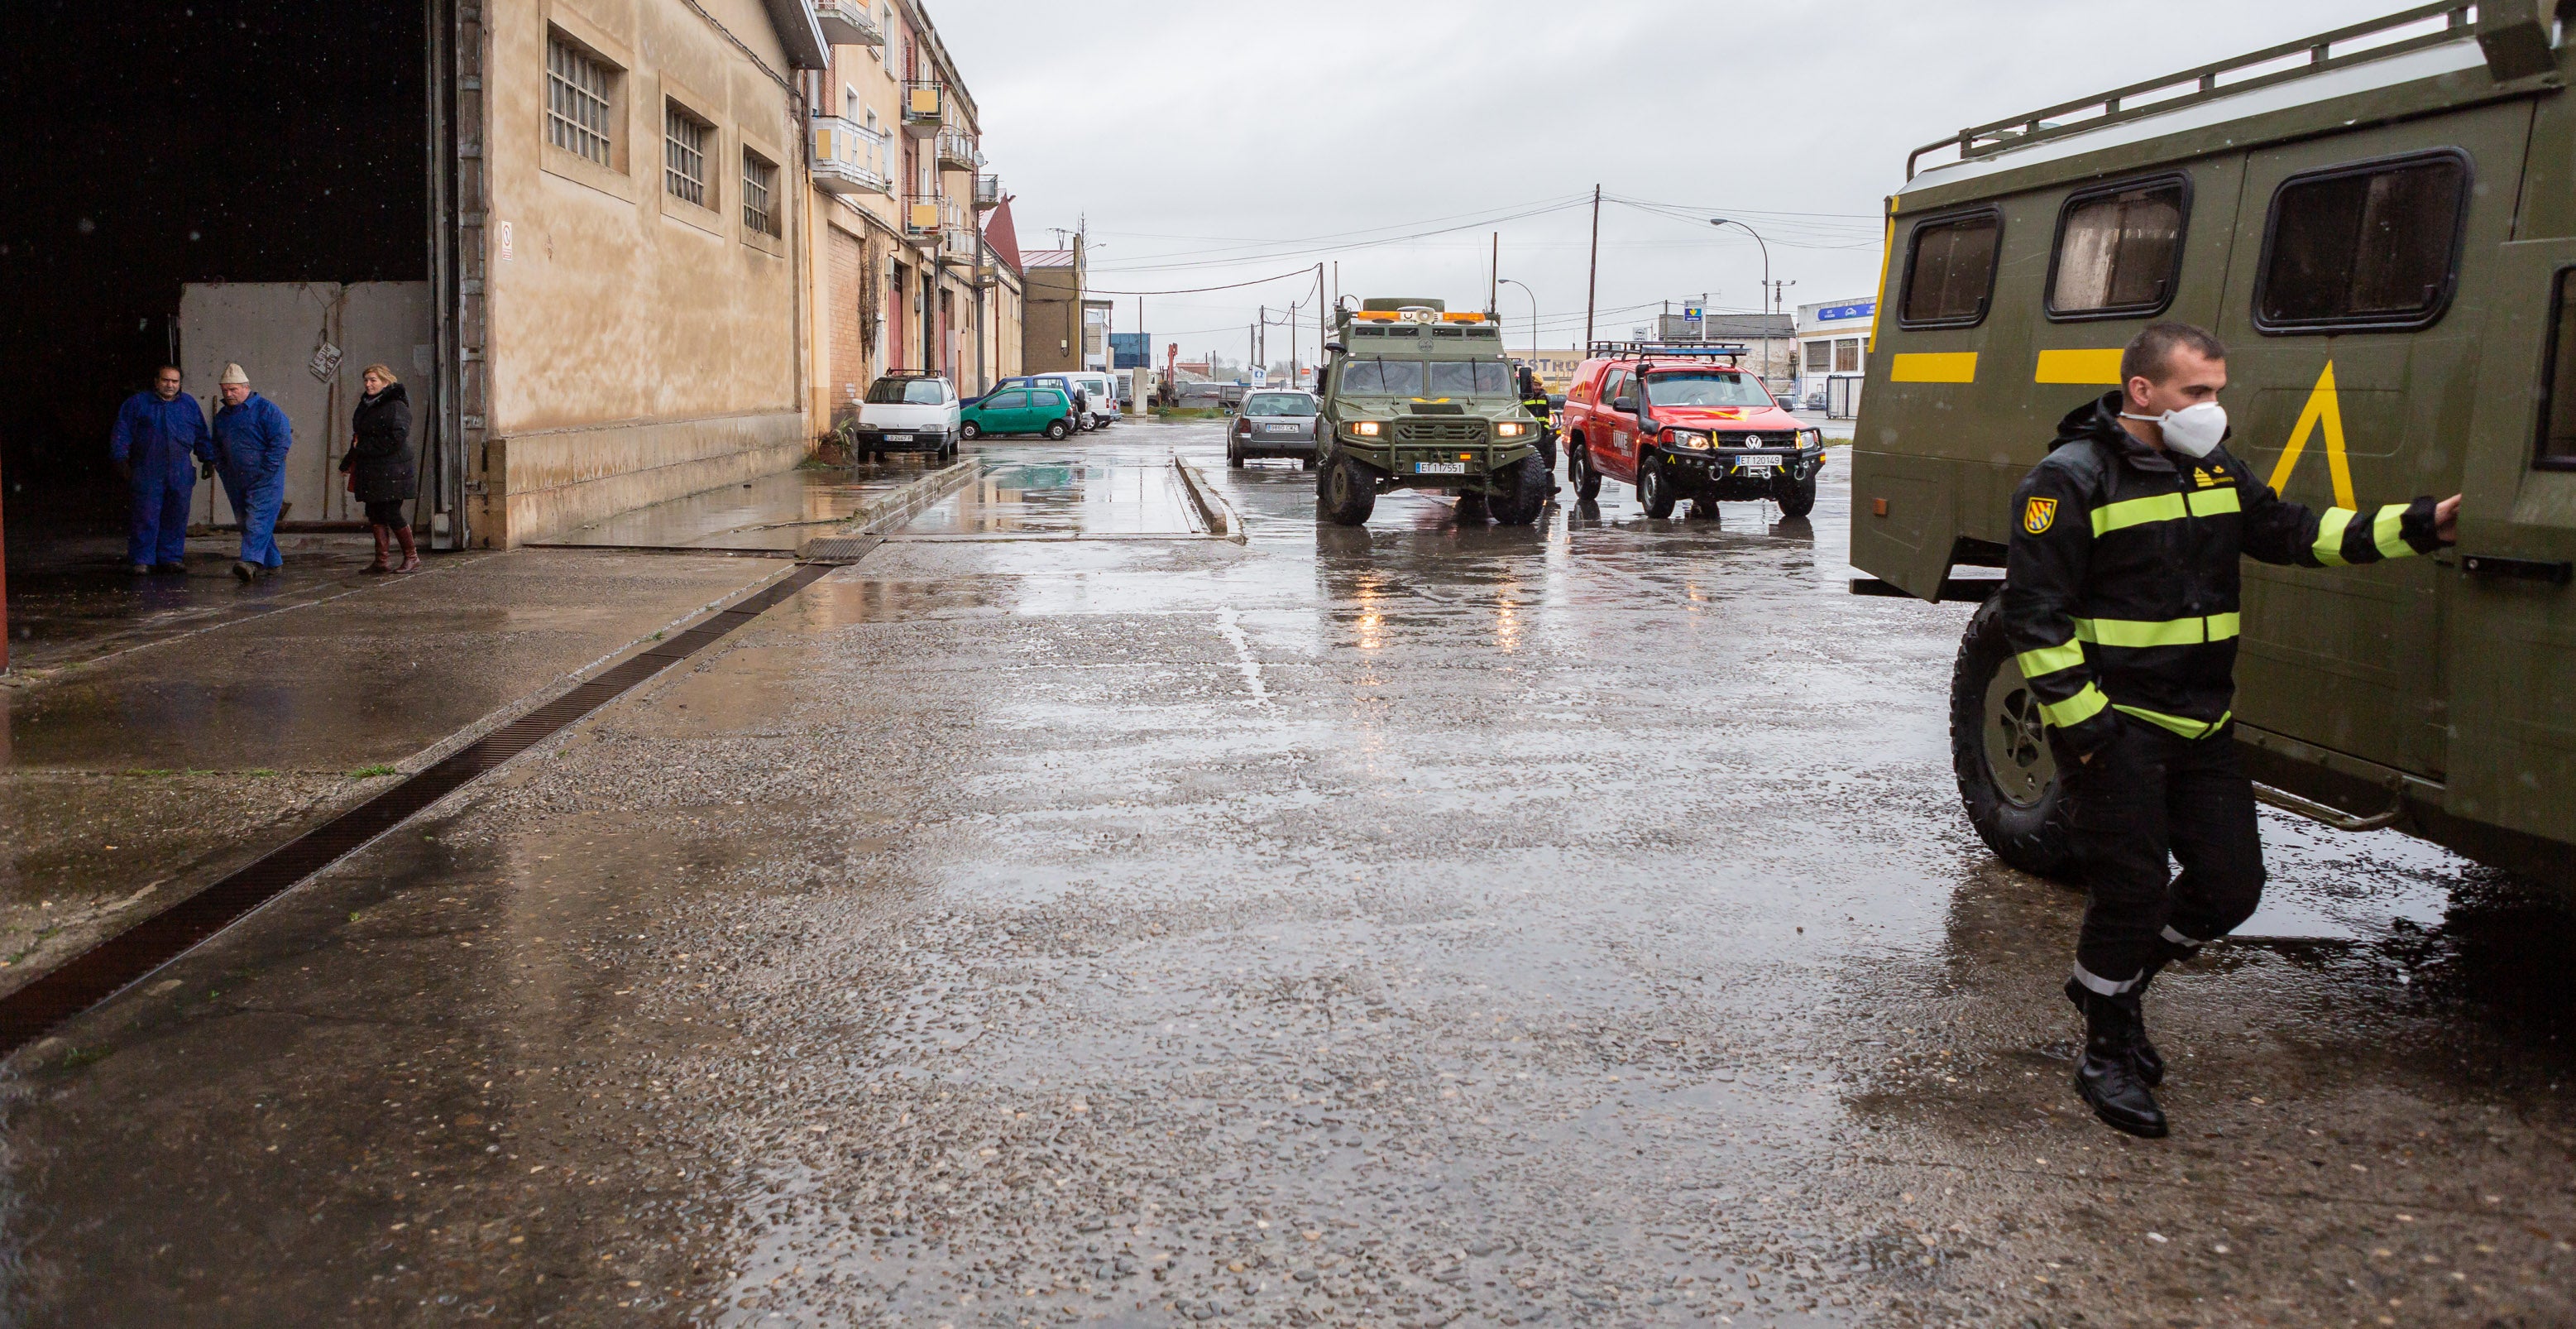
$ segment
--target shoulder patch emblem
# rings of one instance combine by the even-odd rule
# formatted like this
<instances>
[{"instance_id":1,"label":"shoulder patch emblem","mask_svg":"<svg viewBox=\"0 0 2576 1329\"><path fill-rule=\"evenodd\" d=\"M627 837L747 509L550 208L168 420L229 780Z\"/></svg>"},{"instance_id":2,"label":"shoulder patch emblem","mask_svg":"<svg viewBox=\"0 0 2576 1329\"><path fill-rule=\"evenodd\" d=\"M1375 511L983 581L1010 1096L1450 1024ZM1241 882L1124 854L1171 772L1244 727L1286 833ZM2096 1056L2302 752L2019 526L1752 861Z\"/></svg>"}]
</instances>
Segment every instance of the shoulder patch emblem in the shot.
<instances>
[{"instance_id":1,"label":"shoulder patch emblem","mask_svg":"<svg viewBox=\"0 0 2576 1329\"><path fill-rule=\"evenodd\" d=\"M2058 499L2034 496L2028 499L2023 524L2025 531L2033 536L2044 534L2051 528L2058 505Z\"/></svg>"}]
</instances>

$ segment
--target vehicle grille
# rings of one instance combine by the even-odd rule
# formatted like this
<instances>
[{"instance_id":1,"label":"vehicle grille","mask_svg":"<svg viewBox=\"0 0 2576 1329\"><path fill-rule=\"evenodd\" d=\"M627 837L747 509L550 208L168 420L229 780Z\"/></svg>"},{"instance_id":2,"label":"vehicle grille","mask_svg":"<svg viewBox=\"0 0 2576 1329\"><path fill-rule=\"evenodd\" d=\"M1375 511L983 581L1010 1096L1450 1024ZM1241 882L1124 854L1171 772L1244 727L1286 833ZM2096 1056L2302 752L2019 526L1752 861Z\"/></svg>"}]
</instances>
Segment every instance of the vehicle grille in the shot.
<instances>
[{"instance_id":1,"label":"vehicle grille","mask_svg":"<svg viewBox=\"0 0 2576 1329\"><path fill-rule=\"evenodd\" d=\"M1409 444L1480 444L1486 439L1486 421L1470 419L1427 419L1414 418L1395 421L1395 438L1397 442Z\"/></svg>"},{"instance_id":2,"label":"vehicle grille","mask_svg":"<svg viewBox=\"0 0 2576 1329\"><path fill-rule=\"evenodd\" d=\"M1766 433L1749 431L1741 433L1722 433L1720 437L1720 447L1794 447L1798 444L1795 431L1786 431Z\"/></svg>"}]
</instances>

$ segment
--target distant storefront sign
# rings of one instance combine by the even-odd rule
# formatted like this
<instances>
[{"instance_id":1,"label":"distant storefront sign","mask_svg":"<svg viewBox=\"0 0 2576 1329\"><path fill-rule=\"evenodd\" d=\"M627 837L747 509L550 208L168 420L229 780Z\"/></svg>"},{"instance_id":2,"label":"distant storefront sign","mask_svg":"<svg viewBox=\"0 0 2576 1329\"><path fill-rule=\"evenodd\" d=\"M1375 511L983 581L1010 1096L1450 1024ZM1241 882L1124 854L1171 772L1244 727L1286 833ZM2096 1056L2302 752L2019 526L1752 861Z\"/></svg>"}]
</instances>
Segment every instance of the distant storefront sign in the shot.
<instances>
[{"instance_id":1,"label":"distant storefront sign","mask_svg":"<svg viewBox=\"0 0 2576 1329\"><path fill-rule=\"evenodd\" d=\"M1848 304L1825 306L1816 311L1816 320L1822 322L1873 317L1875 310L1875 301Z\"/></svg>"}]
</instances>

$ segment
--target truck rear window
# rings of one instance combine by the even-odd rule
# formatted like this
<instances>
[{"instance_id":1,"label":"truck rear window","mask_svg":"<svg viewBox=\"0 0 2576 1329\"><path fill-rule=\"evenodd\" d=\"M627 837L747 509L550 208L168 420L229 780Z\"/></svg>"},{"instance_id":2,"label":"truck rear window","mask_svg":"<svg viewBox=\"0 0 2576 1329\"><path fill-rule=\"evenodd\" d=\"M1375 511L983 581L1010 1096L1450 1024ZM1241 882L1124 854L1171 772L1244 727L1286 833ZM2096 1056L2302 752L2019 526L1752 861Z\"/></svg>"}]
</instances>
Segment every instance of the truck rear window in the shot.
<instances>
[{"instance_id":1,"label":"truck rear window","mask_svg":"<svg viewBox=\"0 0 2576 1329\"><path fill-rule=\"evenodd\" d=\"M1648 403L1657 406L1762 407L1772 405L1771 398L1750 374L1711 371L1651 372L1645 380Z\"/></svg>"}]
</instances>

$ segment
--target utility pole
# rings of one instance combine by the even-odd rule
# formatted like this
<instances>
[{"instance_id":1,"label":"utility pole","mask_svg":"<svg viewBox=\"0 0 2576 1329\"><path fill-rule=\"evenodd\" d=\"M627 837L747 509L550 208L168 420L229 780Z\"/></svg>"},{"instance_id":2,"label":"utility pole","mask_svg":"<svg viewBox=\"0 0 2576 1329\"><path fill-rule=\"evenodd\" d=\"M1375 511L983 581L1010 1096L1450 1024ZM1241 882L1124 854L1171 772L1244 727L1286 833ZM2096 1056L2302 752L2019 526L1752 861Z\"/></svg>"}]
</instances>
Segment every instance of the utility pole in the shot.
<instances>
[{"instance_id":1,"label":"utility pole","mask_svg":"<svg viewBox=\"0 0 2576 1329\"><path fill-rule=\"evenodd\" d=\"M1492 248L1489 263L1489 297L1487 309L1489 314L1498 310L1499 266L1499 231L1492 232Z\"/></svg>"},{"instance_id":2,"label":"utility pole","mask_svg":"<svg viewBox=\"0 0 2576 1329\"><path fill-rule=\"evenodd\" d=\"M1589 356L1594 334L1594 317L1597 293L1598 242L1601 196L1601 186L1596 184L1592 206L1591 236L1587 299L1585 342L1580 353Z\"/></svg>"}]
</instances>

